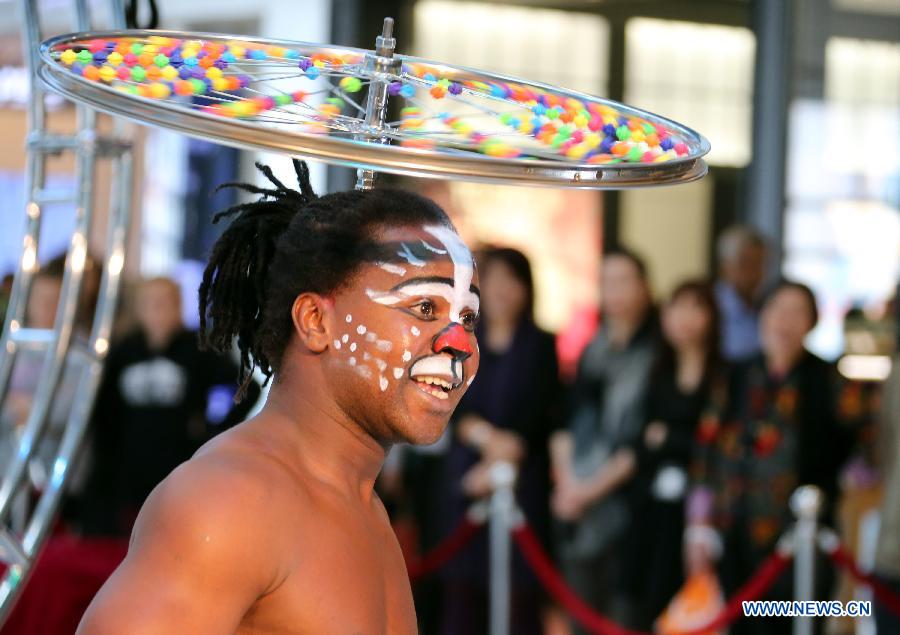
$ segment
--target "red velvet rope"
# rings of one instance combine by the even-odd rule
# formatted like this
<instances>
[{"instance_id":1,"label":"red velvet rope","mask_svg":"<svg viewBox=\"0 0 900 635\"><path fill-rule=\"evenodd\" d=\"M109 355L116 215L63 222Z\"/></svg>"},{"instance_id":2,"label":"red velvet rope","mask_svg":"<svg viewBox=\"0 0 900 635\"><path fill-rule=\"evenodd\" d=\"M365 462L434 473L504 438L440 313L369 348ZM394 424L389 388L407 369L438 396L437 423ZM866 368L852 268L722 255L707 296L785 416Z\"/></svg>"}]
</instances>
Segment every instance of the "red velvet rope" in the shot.
<instances>
[{"instance_id":1,"label":"red velvet rope","mask_svg":"<svg viewBox=\"0 0 900 635\"><path fill-rule=\"evenodd\" d=\"M752 577L739 588L730 598L717 617L706 626L681 633L680 635L697 635L723 629L736 621L743 616L742 602L760 599L784 571L791 560L791 556L775 551L757 568Z\"/></svg>"},{"instance_id":2,"label":"red velvet rope","mask_svg":"<svg viewBox=\"0 0 900 635\"><path fill-rule=\"evenodd\" d=\"M597 635L649 635L644 633L624 628L596 612L588 605L567 585L562 576L554 567L533 531L526 523L513 531L513 536L524 557L547 590L583 627ZM718 616L707 625L681 634L690 635L710 632L724 627L732 623L742 616L742 601L757 599L763 595L783 572L790 561L790 556L775 551L767 558L754 574L730 599Z\"/></svg>"},{"instance_id":3,"label":"red velvet rope","mask_svg":"<svg viewBox=\"0 0 900 635\"><path fill-rule=\"evenodd\" d=\"M850 552L842 544L836 543L836 547L832 550L826 549L826 553L836 566L843 567L858 581L870 587L876 600L897 617L900 618L900 597L875 577L860 570Z\"/></svg>"},{"instance_id":4,"label":"red velvet rope","mask_svg":"<svg viewBox=\"0 0 900 635\"><path fill-rule=\"evenodd\" d=\"M451 534L446 538L433 550L407 565L410 580L415 581L432 573L440 568L469 543L482 527L484 523L477 523L465 516Z\"/></svg>"}]
</instances>

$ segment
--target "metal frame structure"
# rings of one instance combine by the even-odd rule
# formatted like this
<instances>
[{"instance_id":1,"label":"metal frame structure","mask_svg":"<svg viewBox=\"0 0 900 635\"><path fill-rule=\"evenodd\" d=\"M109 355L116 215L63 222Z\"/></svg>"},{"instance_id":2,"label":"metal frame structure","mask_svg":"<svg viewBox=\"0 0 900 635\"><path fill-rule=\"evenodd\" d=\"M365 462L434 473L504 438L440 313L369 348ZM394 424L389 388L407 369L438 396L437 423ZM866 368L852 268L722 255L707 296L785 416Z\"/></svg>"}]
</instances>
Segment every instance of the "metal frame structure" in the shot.
<instances>
[{"instance_id":1,"label":"metal frame structure","mask_svg":"<svg viewBox=\"0 0 900 635\"><path fill-rule=\"evenodd\" d=\"M100 379L117 302L131 212L133 173L129 126L117 121L110 138L97 135L97 111L78 104L76 135L51 134L47 125L46 90L37 77L40 44L43 39L37 0L22 0L21 5L26 60L31 74L31 98L28 112L27 163L26 169L27 219L22 241L22 249L0 341L0 406L9 398L11 377L19 351L30 350L42 356L41 370L26 420L16 436L14 453L0 473L0 562L7 567L0 580L0 624L5 620L32 567L51 526L76 453L80 447ZM40 270L38 254L43 207L50 203L74 203L76 218L75 229L68 247L60 297L53 329L28 328L26 308L34 274ZM103 270L96 309L85 336L76 332L76 321L88 252L88 241L95 218L94 184L97 160L106 158L112 161L108 229L101 263ZM27 470L47 429L52 407L65 368L76 364L80 371L76 390L48 477L40 492L34 492ZM77 186L72 193L57 194L47 189L47 159L69 152L75 156ZM84 31L93 28L87 0L75 0L75 28ZM124 13L121 0L107 0L113 28L124 27ZM24 513L13 521L11 514L16 501L25 501Z\"/></svg>"}]
</instances>

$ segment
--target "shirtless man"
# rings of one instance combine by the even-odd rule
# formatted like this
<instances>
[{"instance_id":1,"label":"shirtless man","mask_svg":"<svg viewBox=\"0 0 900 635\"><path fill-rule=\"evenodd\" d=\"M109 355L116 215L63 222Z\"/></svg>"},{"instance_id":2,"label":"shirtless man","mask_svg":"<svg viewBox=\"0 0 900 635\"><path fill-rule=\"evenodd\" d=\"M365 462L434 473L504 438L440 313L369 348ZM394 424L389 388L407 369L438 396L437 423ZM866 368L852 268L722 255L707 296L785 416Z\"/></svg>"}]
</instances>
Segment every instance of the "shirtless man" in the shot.
<instances>
[{"instance_id":1,"label":"shirtless man","mask_svg":"<svg viewBox=\"0 0 900 635\"><path fill-rule=\"evenodd\" d=\"M200 291L203 339L212 348L226 350L237 336L246 380L255 367L274 380L266 405L259 415L216 438L175 471L150 495L136 523L127 557L98 594L81 622L79 635L206 635L240 633L339 635L416 633L416 617L404 561L383 506L372 489L387 450L396 442L428 444L440 438L452 412L477 370L478 354L473 331L480 307L473 259L439 206L409 192L385 190L344 192L317 198L311 191L305 164L296 163L301 192L285 188L264 165L259 167L276 186L271 190L239 186L262 195L258 202L236 206L223 214L237 216L215 246Z\"/></svg>"}]
</instances>

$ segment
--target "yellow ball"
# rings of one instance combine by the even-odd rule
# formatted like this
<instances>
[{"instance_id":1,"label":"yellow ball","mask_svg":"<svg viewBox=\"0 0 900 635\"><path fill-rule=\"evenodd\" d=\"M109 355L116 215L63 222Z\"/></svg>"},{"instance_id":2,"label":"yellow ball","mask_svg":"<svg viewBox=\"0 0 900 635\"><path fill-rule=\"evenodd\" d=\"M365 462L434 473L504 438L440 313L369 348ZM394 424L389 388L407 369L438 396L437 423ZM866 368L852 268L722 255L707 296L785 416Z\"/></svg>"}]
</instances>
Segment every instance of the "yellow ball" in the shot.
<instances>
[{"instance_id":1,"label":"yellow ball","mask_svg":"<svg viewBox=\"0 0 900 635\"><path fill-rule=\"evenodd\" d=\"M163 67L160 72L162 77L167 80L172 81L178 78L178 70L170 65L166 65L168 66Z\"/></svg>"},{"instance_id":2,"label":"yellow ball","mask_svg":"<svg viewBox=\"0 0 900 635\"><path fill-rule=\"evenodd\" d=\"M71 49L67 49L59 56L62 62L67 65L71 65L75 62L77 58L77 54Z\"/></svg>"},{"instance_id":3,"label":"yellow ball","mask_svg":"<svg viewBox=\"0 0 900 635\"><path fill-rule=\"evenodd\" d=\"M212 80L218 79L222 79L222 72L218 67L210 66L206 71L206 77Z\"/></svg>"},{"instance_id":4,"label":"yellow ball","mask_svg":"<svg viewBox=\"0 0 900 635\"><path fill-rule=\"evenodd\" d=\"M150 92L151 96L155 99L167 99L171 94L171 90L168 85L159 82L155 82L150 85Z\"/></svg>"},{"instance_id":5,"label":"yellow ball","mask_svg":"<svg viewBox=\"0 0 900 635\"><path fill-rule=\"evenodd\" d=\"M101 80L107 83L111 83L116 77L116 72L113 67L108 65L104 65L99 72L99 76Z\"/></svg>"},{"instance_id":6,"label":"yellow ball","mask_svg":"<svg viewBox=\"0 0 900 635\"><path fill-rule=\"evenodd\" d=\"M110 65L114 67L119 66L123 60L123 56L119 53L115 51L110 53L107 60Z\"/></svg>"},{"instance_id":7,"label":"yellow ball","mask_svg":"<svg viewBox=\"0 0 900 635\"><path fill-rule=\"evenodd\" d=\"M217 91L223 92L228 90L228 83L223 77L220 77L212 79L213 89Z\"/></svg>"},{"instance_id":8,"label":"yellow ball","mask_svg":"<svg viewBox=\"0 0 900 635\"><path fill-rule=\"evenodd\" d=\"M230 45L230 51L236 59L241 59L245 57L246 51L245 47L237 45Z\"/></svg>"}]
</instances>

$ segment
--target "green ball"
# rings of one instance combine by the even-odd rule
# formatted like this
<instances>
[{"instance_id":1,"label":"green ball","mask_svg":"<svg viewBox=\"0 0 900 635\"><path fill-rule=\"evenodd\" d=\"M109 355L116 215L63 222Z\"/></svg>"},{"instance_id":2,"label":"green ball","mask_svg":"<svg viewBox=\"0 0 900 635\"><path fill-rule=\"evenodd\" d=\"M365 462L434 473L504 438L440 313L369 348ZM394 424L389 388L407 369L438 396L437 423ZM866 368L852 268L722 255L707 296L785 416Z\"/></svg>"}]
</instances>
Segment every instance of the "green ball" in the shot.
<instances>
[{"instance_id":1,"label":"green ball","mask_svg":"<svg viewBox=\"0 0 900 635\"><path fill-rule=\"evenodd\" d=\"M648 123L644 123L642 126L643 130L646 135L648 135L656 133L656 129L655 128L652 124Z\"/></svg>"},{"instance_id":2,"label":"green ball","mask_svg":"<svg viewBox=\"0 0 900 635\"><path fill-rule=\"evenodd\" d=\"M627 160L631 162L636 162L640 161L643 155L642 151L639 147L635 147L630 150L626 156Z\"/></svg>"},{"instance_id":3,"label":"green ball","mask_svg":"<svg viewBox=\"0 0 900 635\"><path fill-rule=\"evenodd\" d=\"M189 80L193 88L194 95L202 95L206 93L207 89L206 83L198 79L194 78L194 79Z\"/></svg>"},{"instance_id":4,"label":"green ball","mask_svg":"<svg viewBox=\"0 0 900 635\"><path fill-rule=\"evenodd\" d=\"M93 61L93 57L92 53L88 50L81 50L77 55L77 59L80 63L85 64L89 64Z\"/></svg>"},{"instance_id":5,"label":"green ball","mask_svg":"<svg viewBox=\"0 0 900 635\"><path fill-rule=\"evenodd\" d=\"M280 106L288 105L292 103L292 99L290 95L284 94L277 94L274 98L275 102Z\"/></svg>"},{"instance_id":6,"label":"green ball","mask_svg":"<svg viewBox=\"0 0 900 635\"><path fill-rule=\"evenodd\" d=\"M139 56L142 53L144 46L143 44L136 42L134 43L133 43L131 47L131 51L135 56Z\"/></svg>"},{"instance_id":7,"label":"green ball","mask_svg":"<svg viewBox=\"0 0 900 635\"><path fill-rule=\"evenodd\" d=\"M617 126L616 133L617 138L621 141L629 140L631 136L631 132L627 125L623 125Z\"/></svg>"},{"instance_id":8,"label":"green ball","mask_svg":"<svg viewBox=\"0 0 900 635\"><path fill-rule=\"evenodd\" d=\"M154 58L154 62L158 67L163 68L169 64L169 59L166 55L159 53Z\"/></svg>"},{"instance_id":9,"label":"green ball","mask_svg":"<svg viewBox=\"0 0 900 635\"><path fill-rule=\"evenodd\" d=\"M136 82L143 82L146 78L146 72L143 67L139 66L134 66L131 70L131 79Z\"/></svg>"}]
</instances>

